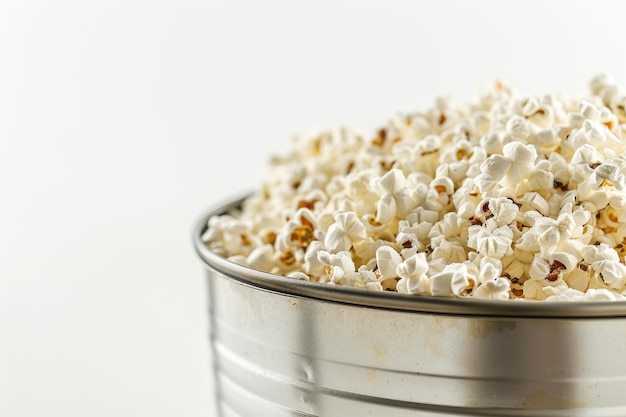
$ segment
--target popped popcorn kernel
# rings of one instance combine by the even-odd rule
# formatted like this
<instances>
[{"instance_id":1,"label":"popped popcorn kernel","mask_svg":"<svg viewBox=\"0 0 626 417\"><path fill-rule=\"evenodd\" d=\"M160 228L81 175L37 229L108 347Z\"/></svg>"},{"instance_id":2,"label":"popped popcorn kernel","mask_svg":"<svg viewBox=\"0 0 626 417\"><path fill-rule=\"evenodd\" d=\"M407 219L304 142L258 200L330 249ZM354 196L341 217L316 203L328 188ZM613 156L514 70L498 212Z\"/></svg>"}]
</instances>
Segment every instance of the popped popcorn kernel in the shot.
<instances>
[{"instance_id":1,"label":"popped popcorn kernel","mask_svg":"<svg viewBox=\"0 0 626 417\"><path fill-rule=\"evenodd\" d=\"M559 95L521 96L500 80L467 104L456 105L448 98L440 98L426 111L394 116L369 136L346 127L299 136L288 155L272 157L270 175L256 193L246 199L238 210L210 218L202 239L213 252L239 265L300 280L379 291L391 291L418 296L434 296L496 300L544 300L549 302L626 301L626 93L607 75L599 75L590 80L588 96L581 98Z\"/></svg>"}]
</instances>

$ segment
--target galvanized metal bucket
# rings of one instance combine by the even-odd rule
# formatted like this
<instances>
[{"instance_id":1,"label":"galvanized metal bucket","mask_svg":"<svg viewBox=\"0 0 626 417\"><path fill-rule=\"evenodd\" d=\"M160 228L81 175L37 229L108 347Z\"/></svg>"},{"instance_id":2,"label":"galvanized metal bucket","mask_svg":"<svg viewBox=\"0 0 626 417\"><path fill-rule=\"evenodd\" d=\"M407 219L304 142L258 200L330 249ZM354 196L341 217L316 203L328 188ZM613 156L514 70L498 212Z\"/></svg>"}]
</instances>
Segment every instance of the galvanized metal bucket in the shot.
<instances>
[{"instance_id":1,"label":"galvanized metal bucket","mask_svg":"<svg viewBox=\"0 0 626 417\"><path fill-rule=\"evenodd\" d=\"M249 269L230 262L209 251L201 240L209 215L224 213L241 202L235 201L210 212L194 230L194 245L208 271L211 333L218 408L222 417L322 416L327 417L368 416L390 417L411 416L626 416L626 302L596 303L495 302L421 297L337 287L295 280Z\"/></svg>"}]
</instances>

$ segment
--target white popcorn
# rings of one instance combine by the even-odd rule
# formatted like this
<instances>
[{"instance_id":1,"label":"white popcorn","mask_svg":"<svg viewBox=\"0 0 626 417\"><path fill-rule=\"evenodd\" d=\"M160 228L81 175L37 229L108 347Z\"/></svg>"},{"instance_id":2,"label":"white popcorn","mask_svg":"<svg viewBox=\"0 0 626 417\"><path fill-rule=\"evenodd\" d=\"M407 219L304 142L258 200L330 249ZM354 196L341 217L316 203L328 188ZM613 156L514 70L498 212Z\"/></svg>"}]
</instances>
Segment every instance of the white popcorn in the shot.
<instances>
[{"instance_id":1,"label":"white popcorn","mask_svg":"<svg viewBox=\"0 0 626 417\"><path fill-rule=\"evenodd\" d=\"M446 266L443 271L431 276L429 281L432 295L439 296L467 296L477 284L476 274L471 274L468 266L478 271L474 264L467 262L462 263L454 263Z\"/></svg>"},{"instance_id":2,"label":"white popcorn","mask_svg":"<svg viewBox=\"0 0 626 417\"><path fill-rule=\"evenodd\" d=\"M409 227L408 222L404 221L400 221L398 225L398 232L399 234L403 233L413 235L417 238L420 243L420 248L425 248L428 244L429 240L428 236L434 224L425 221L418 223L414 223ZM399 242L397 238L397 242L402 245L404 242Z\"/></svg>"},{"instance_id":3,"label":"white popcorn","mask_svg":"<svg viewBox=\"0 0 626 417\"><path fill-rule=\"evenodd\" d=\"M288 221L281 229L276 239L275 246L278 252L285 253L291 250L296 250L300 248L305 249L315 237L314 232L317 228L317 221L314 214L308 208L300 208L295 214L293 219Z\"/></svg>"},{"instance_id":4,"label":"white popcorn","mask_svg":"<svg viewBox=\"0 0 626 417\"><path fill-rule=\"evenodd\" d=\"M533 209L539 212L544 215L548 215L550 211L550 207L548 201L544 198L537 192L527 192L522 196L522 201Z\"/></svg>"},{"instance_id":5,"label":"white popcorn","mask_svg":"<svg viewBox=\"0 0 626 417\"><path fill-rule=\"evenodd\" d=\"M423 249L423 246L415 234L411 233L407 233L399 232L396 238L396 242L403 247L401 254L404 259L407 259L416 254L418 250Z\"/></svg>"},{"instance_id":6,"label":"white popcorn","mask_svg":"<svg viewBox=\"0 0 626 417\"><path fill-rule=\"evenodd\" d=\"M478 275L479 272L475 265L470 262L465 262L461 265L466 266L467 272L463 274L458 273L454 275L451 281L452 295L459 297L466 296L470 296L478 284L479 280Z\"/></svg>"},{"instance_id":7,"label":"white popcorn","mask_svg":"<svg viewBox=\"0 0 626 417\"><path fill-rule=\"evenodd\" d=\"M389 279L397 278L398 276L396 272L398 267L402 261L402 259L395 249L389 246L382 246L377 249L376 254L376 260L381 281Z\"/></svg>"},{"instance_id":8,"label":"white popcorn","mask_svg":"<svg viewBox=\"0 0 626 417\"><path fill-rule=\"evenodd\" d=\"M296 138L296 148L284 157L273 157L269 179L235 211L210 218L202 238L213 252L237 264L299 280L378 291L396 291L405 294L479 298L488 300L607 301L626 300L626 97L608 76L598 76L589 83L591 95L584 100L549 94L535 97L520 97L501 81L472 103L457 108L447 99L438 99L433 108L424 112L396 116L370 137L342 127Z\"/></svg>"},{"instance_id":9,"label":"white popcorn","mask_svg":"<svg viewBox=\"0 0 626 417\"><path fill-rule=\"evenodd\" d=\"M585 301L585 293L581 291L577 290L573 288L567 288L566 290L560 293L546 297L546 301L552 302L575 301Z\"/></svg>"},{"instance_id":10,"label":"white popcorn","mask_svg":"<svg viewBox=\"0 0 626 417\"><path fill-rule=\"evenodd\" d=\"M523 288L524 297L528 299L546 300L546 299L554 296L558 296L566 291L568 288L567 284L563 281L549 282L538 280L531 280L524 281Z\"/></svg>"},{"instance_id":11,"label":"white popcorn","mask_svg":"<svg viewBox=\"0 0 626 417\"><path fill-rule=\"evenodd\" d=\"M221 254L237 254L246 257L257 245L261 244L260 240L250 232L251 227L249 222L226 215L221 218L213 217L209 220L209 228L203 236L203 239L209 239L216 242L216 250Z\"/></svg>"},{"instance_id":12,"label":"white popcorn","mask_svg":"<svg viewBox=\"0 0 626 417\"><path fill-rule=\"evenodd\" d=\"M560 137L556 131L550 128L540 129L534 136L529 137L529 143L533 144L540 150L545 154L548 154L555 150L559 145L560 141Z\"/></svg>"},{"instance_id":13,"label":"white popcorn","mask_svg":"<svg viewBox=\"0 0 626 417\"><path fill-rule=\"evenodd\" d=\"M550 273L551 268L548 260L543 259L540 255L535 255L529 273L529 277L533 280L538 280L536 281L544 280Z\"/></svg>"},{"instance_id":14,"label":"white popcorn","mask_svg":"<svg viewBox=\"0 0 626 417\"><path fill-rule=\"evenodd\" d=\"M533 168L533 164L537 156L537 153L535 147L531 145L526 145L520 142L511 142L504 145L503 150L503 155L512 163L508 173L509 177L509 182L515 183L520 180L528 177Z\"/></svg>"},{"instance_id":15,"label":"white popcorn","mask_svg":"<svg viewBox=\"0 0 626 417\"><path fill-rule=\"evenodd\" d=\"M326 273L331 283L338 285L342 285L361 286L362 283L360 274L355 271L355 266L349 253L345 251L342 251L335 254L324 251L318 251L318 258L321 263L326 266Z\"/></svg>"},{"instance_id":16,"label":"white popcorn","mask_svg":"<svg viewBox=\"0 0 626 417\"><path fill-rule=\"evenodd\" d=\"M383 291L384 289L380 282L379 282L375 273L367 268L367 266L363 265L357 269L362 281L365 285L365 287L369 290L379 291Z\"/></svg>"},{"instance_id":17,"label":"white popcorn","mask_svg":"<svg viewBox=\"0 0 626 417\"><path fill-rule=\"evenodd\" d=\"M439 215L437 212L425 209L422 207L417 207L408 214L406 218L406 221L412 224L422 223L423 222L427 222L433 224L438 221Z\"/></svg>"},{"instance_id":18,"label":"white popcorn","mask_svg":"<svg viewBox=\"0 0 626 417\"><path fill-rule=\"evenodd\" d=\"M590 266L601 275L603 281L612 288L619 290L623 290L626 285L626 266L620 262L616 261L610 261L601 261L595 262Z\"/></svg>"},{"instance_id":19,"label":"white popcorn","mask_svg":"<svg viewBox=\"0 0 626 417\"><path fill-rule=\"evenodd\" d=\"M500 197L502 198L492 198L488 200L488 206L490 211L494 216L497 226L504 226L509 224L513 222L517 216L519 212L519 207L510 199Z\"/></svg>"},{"instance_id":20,"label":"white popcorn","mask_svg":"<svg viewBox=\"0 0 626 417\"><path fill-rule=\"evenodd\" d=\"M236 264L243 266L248 266L247 260L245 256L241 255L235 255L230 257L229 256L228 260Z\"/></svg>"},{"instance_id":21,"label":"white popcorn","mask_svg":"<svg viewBox=\"0 0 626 417\"><path fill-rule=\"evenodd\" d=\"M310 277L306 274L302 272L298 271L296 271L286 274L287 277L305 281L310 281Z\"/></svg>"},{"instance_id":22,"label":"white popcorn","mask_svg":"<svg viewBox=\"0 0 626 417\"><path fill-rule=\"evenodd\" d=\"M367 238L365 226L353 211L335 214L335 223L329 227L324 242L326 249L332 252L347 251L353 246L353 241L360 240Z\"/></svg>"},{"instance_id":23,"label":"white popcorn","mask_svg":"<svg viewBox=\"0 0 626 417\"><path fill-rule=\"evenodd\" d=\"M446 213L442 220L434 224L428 234L428 236L431 240L439 238L450 240L454 240L458 242L464 241L467 239L463 236L471 223L454 212Z\"/></svg>"},{"instance_id":24,"label":"white popcorn","mask_svg":"<svg viewBox=\"0 0 626 417\"><path fill-rule=\"evenodd\" d=\"M375 261L376 252L379 247L389 245L389 242L385 241L381 239L374 239L371 237L366 238L368 239L361 240L355 243L353 247L355 262L359 261L357 262L360 264L366 264L373 260Z\"/></svg>"},{"instance_id":25,"label":"white popcorn","mask_svg":"<svg viewBox=\"0 0 626 417\"><path fill-rule=\"evenodd\" d=\"M551 265L555 265L555 262L559 267L559 271L565 274L570 272L578 265L578 261L577 257L569 253L565 252L554 252L549 255L548 260Z\"/></svg>"},{"instance_id":26,"label":"white popcorn","mask_svg":"<svg viewBox=\"0 0 626 417\"><path fill-rule=\"evenodd\" d=\"M252 251L248 256L246 260L246 264L252 268L257 269L263 271L270 271L275 263L274 257L275 253L274 246L269 244L265 244L254 249Z\"/></svg>"},{"instance_id":27,"label":"white popcorn","mask_svg":"<svg viewBox=\"0 0 626 417\"><path fill-rule=\"evenodd\" d=\"M452 286L452 280L456 275L457 279L460 275L462 278L462 273L458 273L455 271L445 270L451 265L448 265L443 271L436 274L430 277L430 281L431 291L432 295L437 296L444 296L448 297L453 295ZM454 264L453 268L459 268L456 266L461 264Z\"/></svg>"},{"instance_id":28,"label":"white popcorn","mask_svg":"<svg viewBox=\"0 0 626 417\"><path fill-rule=\"evenodd\" d=\"M446 150L441 156L439 161L440 165L436 168L435 178L448 178L453 182L455 186L460 186L463 181L468 177L474 177L480 172L478 168L481 163L487 158L486 152L481 148L474 146L467 140L455 143Z\"/></svg>"},{"instance_id":29,"label":"white popcorn","mask_svg":"<svg viewBox=\"0 0 626 417\"><path fill-rule=\"evenodd\" d=\"M615 293L606 289L589 289L583 296L583 301L595 302L602 301L611 301L622 300L626 299L623 295Z\"/></svg>"},{"instance_id":30,"label":"white popcorn","mask_svg":"<svg viewBox=\"0 0 626 417\"><path fill-rule=\"evenodd\" d=\"M503 144L502 135L495 133L487 133L479 139L479 144L481 148L485 150L489 154L502 154L502 148Z\"/></svg>"},{"instance_id":31,"label":"white popcorn","mask_svg":"<svg viewBox=\"0 0 626 417\"><path fill-rule=\"evenodd\" d=\"M592 94L597 95L601 93L602 91L613 83L612 77L607 74L598 74L591 79L589 83L589 88Z\"/></svg>"},{"instance_id":32,"label":"white popcorn","mask_svg":"<svg viewBox=\"0 0 626 417\"><path fill-rule=\"evenodd\" d=\"M502 267L503 265L502 260L488 257L477 256L473 262L478 266L480 270L480 274L479 278L480 282L491 279L494 279L502 275Z\"/></svg>"},{"instance_id":33,"label":"white popcorn","mask_svg":"<svg viewBox=\"0 0 626 417\"><path fill-rule=\"evenodd\" d=\"M508 172L511 168L513 164L510 160L502 155L498 154L494 154L485 160L481 165L481 172L486 175L491 179L496 182L500 181Z\"/></svg>"},{"instance_id":34,"label":"white popcorn","mask_svg":"<svg viewBox=\"0 0 626 417\"><path fill-rule=\"evenodd\" d=\"M531 252L525 251L516 246L512 255L506 256L502 258L502 270L505 271L507 276L512 279L517 279L518 281L529 273L534 256Z\"/></svg>"},{"instance_id":35,"label":"white popcorn","mask_svg":"<svg viewBox=\"0 0 626 417\"><path fill-rule=\"evenodd\" d=\"M462 262L467 259L466 249L457 242L451 241L444 239L440 239L436 241L437 245L433 249L431 256L431 260L440 259L444 260L447 262L457 263Z\"/></svg>"},{"instance_id":36,"label":"white popcorn","mask_svg":"<svg viewBox=\"0 0 626 417\"><path fill-rule=\"evenodd\" d=\"M571 289L576 290L581 292L585 292L589 288L590 278L590 274L587 266L581 263L574 270L569 273L564 275L563 279Z\"/></svg>"},{"instance_id":37,"label":"white popcorn","mask_svg":"<svg viewBox=\"0 0 626 417\"><path fill-rule=\"evenodd\" d=\"M433 211L440 212L444 211L448 205L450 201L450 195L446 192L434 187L428 190L424 204L426 208Z\"/></svg>"},{"instance_id":38,"label":"white popcorn","mask_svg":"<svg viewBox=\"0 0 626 417\"><path fill-rule=\"evenodd\" d=\"M620 262L619 257L616 251L605 244L598 245L589 245L584 248L584 260L595 273L600 280L609 287L618 290L623 290L626 285L626 266Z\"/></svg>"},{"instance_id":39,"label":"white popcorn","mask_svg":"<svg viewBox=\"0 0 626 417\"><path fill-rule=\"evenodd\" d=\"M388 223L393 220L396 216L405 216L414 206L414 201L408 191L406 185L406 179L404 173L398 169L392 169L387 173L375 182L375 184L381 197L377 205L377 221L381 223Z\"/></svg>"},{"instance_id":40,"label":"white popcorn","mask_svg":"<svg viewBox=\"0 0 626 417\"><path fill-rule=\"evenodd\" d=\"M497 190L498 186L498 180L490 175L485 173L482 173L475 177L475 184L481 194L486 195L492 191Z\"/></svg>"},{"instance_id":41,"label":"white popcorn","mask_svg":"<svg viewBox=\"0 0 626 417\"><path fill-rule=\"evenodd\" d=\"M369 235L378 235L384 232L387 228L389 224L381 223L377 220L375 215L371 214L365 214L361 219L362 224L365 226L366 232Z\"/></svg>"},{"instance_id":42,"label":"white popcorn","mask_svg":"<svg viewBox=\"0 0 626 417\"><path fill-rule=\"evenodd\" d=\"M373 211L375 207L378 197L377 193L372 189L370 188L369 183L371 180L369 172L362 172L357 174L349 174L346 178L346 193L352 204L352 208L359 216L363 216Z\"/></svg>"},{"instance_id":43,"label":"white popcorn","mask_svg":"<svg viewBox=\"0 0 626 417\"><path fill-rule=\"evenodd\" d=\"M603 186L613 186L618 190L623 190L625 186L625 180L624 175L621 173L620 166L605 162L594 169L589 179L592 189L598 189Z\"/></svg>"},{"instance_id":44,"label":"white popcorn","mask_svg":"<svg viewBox=\"0 0 626 417\"><path fill-rule=\"evenodd\" d=\"M506 255L513 254L512 245L514 234L512 230L507 225L499 227L495 219L488 219L484 226L473 225L469 228L468 247L475 249L483 256L493 258L499 259Z\"/></svg>"},{"instance_id":45,"label":"white popcorn","mask_svg":"<svg viewBox=\"0 0 626 417\"><path fill-rule=\"evenodd\" d=\"M444 193L450 196L454 191L454 184L451 178L443 177L437 177L431 182L430 186L438 193Z\"/></svg>"},{"instance_id":46,"label":"white popcorn","mask_svg":"<svg viewBox=\"0 0 626 417\"><path fill-rule=\"evenodd\" d=\"M430 293L429 280L426 274L428 270L429 266L424 253L421 253L413 255L398 265L396 270L396 274L400 279L397 284L397 290L401 293L422 295L426 295Z\"/></svg>"},{"instance_id":47,"label":"white popcorn","mask_svg":"<svg viewBox=\"0 0 626 417\"><path fill-rule=\"evenodd\" d=\"M325 267L318 259L318 252L324 249L324 245L322 241L317 240L310 243L305 252L304 257L303 268L306 273L310 275L316 276L320 276L324 273Z\"/></svg>"},{"instance_id":48,"label":"white popcorn","mask_svg":"<svg viewBox=\"0 0 626 417\"><path fill-rule=\"evenodd\" d=\"M554 174L550 171L551 165L549 161L545 160L537 164L534 169L531 173L527 184L525 184L530 191L545 192L550 192L553 190L555 181ZM520 186L524 186L524 183L521 183Z\"/></svg>"},{"instance_id":49,"label":"white popcorn","mask_svg":"<svg viewBox=\"0 0 626 417\"><path fill-rule=\"evenodd\" d=\"M565 209L556 220L543 217L537 218L530 230L523 234L521 238L516 242L516 248L526 251L535 252L550 263L554 260L560 261L562 267L559 269L569 272L581 258L581 247L584 243L583 224L589 219L582 210L569 215ZM536 256L533 270L534 276L538 276L544 272ZM548 275L544 274L544 278Z\"/></svg>"},{"instance_id":50,"label":"white popcorn","mask_svg":"<svg viewBox=\"0 0 626 417\"><path fill-rule=\"evenodd\" d=\"M557 189L565 187L568 185L570 177L568 160L566 160L564 156L556 152L551 152L548 159L551 164L550 169L554 176L554 185Z\"/></svg>"},{"instance_id":51,"label":"white popcorn","mask_svg":"<svg viewBox=\"0 0 626 417\"><path fill-rule=\"evenodd\" d=\"M505 300L509 299L509 293L511 285L511 281L505 278L501 277L485 280L472 294L473 297L480 299Z\"/></svg>"},{"instance_id":52,"label":"white popcorn","mask_svg":"<svg viewBox=\"0 0 626 417\"><path fill-rule=\"evenodd\" d=\"M510 117L505 126L506 131L510 133L514 138L524 141L529 137L532 132L531 126L524 117L521 117L517 115L514 115ZM530 99L529 102L537 100L535 99ZM524 112L524 110L521 111Z\"/></svg>"},{"instance_id":53,"label":"white popcorn","mask_svg":"<svg viewBox=\"0 0 626 417\"><path fill-rule=\"evenodd\" d=\"M425 275L428 270L428 264L425 253L419 253L413 255L402 262L397 266L396 273L397 276L403 279L416 279L421 277Z\"/></svg>"},{"instance_id":54,"label":"white popcorn","mask_svg":"<svg viewBox=\"0 0 626 417\"><path fill-rule=\"evenodd\" d=\"M443 271L445 267L449 265L449 263L447 259L443 258L432 258L428 260L428 262L429 268L427 274L429 278Z\"/></svg>"}]
</instances>

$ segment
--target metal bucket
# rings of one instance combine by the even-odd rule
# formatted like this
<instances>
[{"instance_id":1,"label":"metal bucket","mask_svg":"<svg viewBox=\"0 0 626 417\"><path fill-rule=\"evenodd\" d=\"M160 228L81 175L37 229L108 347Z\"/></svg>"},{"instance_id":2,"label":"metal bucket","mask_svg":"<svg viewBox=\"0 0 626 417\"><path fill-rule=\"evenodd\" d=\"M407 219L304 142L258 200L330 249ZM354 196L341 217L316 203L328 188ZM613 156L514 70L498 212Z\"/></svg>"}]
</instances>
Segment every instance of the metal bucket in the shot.
<instances>
[{"instance_id":1,"label":"metal bucket","mask_svg":"<svg viewBox=\"0 0 626 417\"><path fill-rule=\"evenodd\" d=\"M194 244L208 271L211 333L218 408L222 417L322 416L327 417L368 416L392 417L407 416L626 416L626 303L562 303L461 300L383 293L304 282L257 271L234 264L209 251L201 240L209 215L224 213L241 202L237 201L209 213L194 230Z\"/></svg>"}]
</instances>

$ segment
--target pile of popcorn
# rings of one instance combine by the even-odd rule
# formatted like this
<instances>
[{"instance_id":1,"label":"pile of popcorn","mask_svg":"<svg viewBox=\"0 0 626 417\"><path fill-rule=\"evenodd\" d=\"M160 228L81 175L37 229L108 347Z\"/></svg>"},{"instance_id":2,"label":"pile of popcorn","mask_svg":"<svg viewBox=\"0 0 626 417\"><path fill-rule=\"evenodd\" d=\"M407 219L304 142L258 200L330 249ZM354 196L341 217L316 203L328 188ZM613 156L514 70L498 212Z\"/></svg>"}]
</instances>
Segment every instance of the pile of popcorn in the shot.
<instances>
[{"instance_id":1,"label":"pile of popcorn","mask_svg":"<svg viewBox=\"0 0 626 417\"><path fill-rule=\"evenodd\" d=\"M245 200L240 210L211 218L203 239L212 251L240 265L292 278L336 285L420 295L505 300L590 301L626 301L626 96L608 76L600 75L590 81L590 95L582 99L553 95L521 97L503 82L498 82L469 104L454 107L448 99L439 99L429 111L396 116L371 137L343 128L298 138L289 156L272 158L270 177L256 193Z\"/></svg>"}]
</instances>

